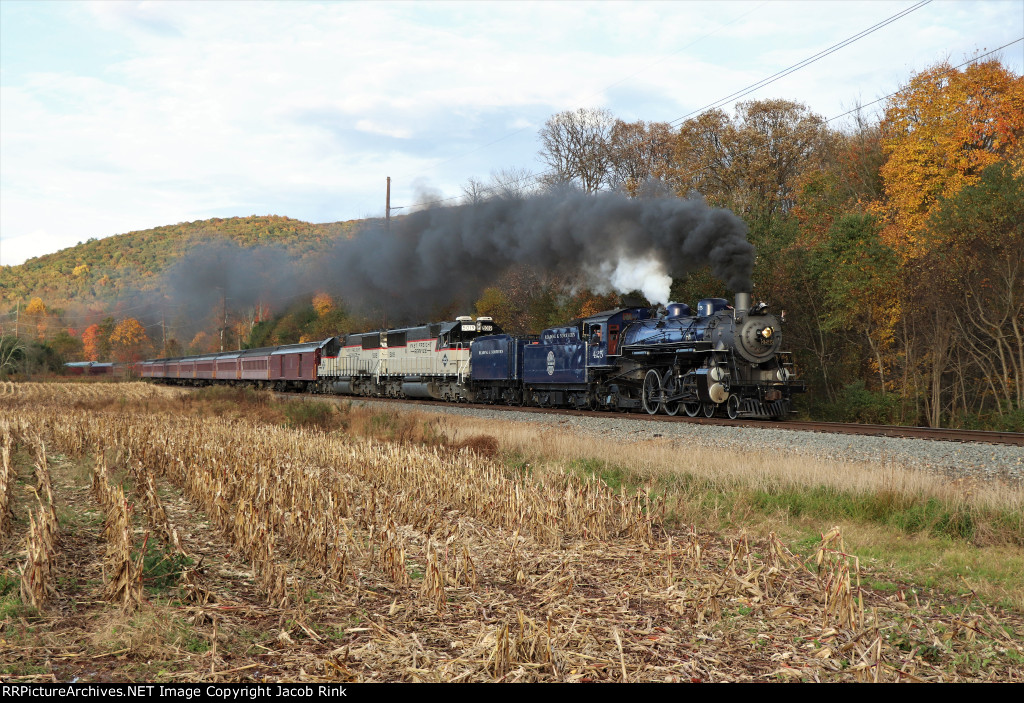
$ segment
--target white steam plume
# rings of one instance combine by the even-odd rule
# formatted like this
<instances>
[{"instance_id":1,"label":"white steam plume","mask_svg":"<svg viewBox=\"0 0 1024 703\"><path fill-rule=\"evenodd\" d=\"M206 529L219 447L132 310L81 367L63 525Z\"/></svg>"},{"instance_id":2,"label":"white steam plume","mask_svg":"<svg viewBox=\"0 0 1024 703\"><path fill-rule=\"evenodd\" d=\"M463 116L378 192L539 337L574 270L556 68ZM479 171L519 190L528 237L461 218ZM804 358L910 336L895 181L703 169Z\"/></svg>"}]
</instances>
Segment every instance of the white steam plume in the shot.
<instances>
[{"instance_id":1,"label":"white steam plume","mask_svg":"<svg viewBox=\"0 0 1024 703\"><path fill-rule=\"evenodd\" d=\"M604 293L610 289L620 293L628 293L639 290L652 304L668 304L672 279L666 272L664 263L654 258L633 259L622 258L614 262L604 262L600 265L597 280L591 280L591 289L597 293Z\"/></svg>"}]
</instances>

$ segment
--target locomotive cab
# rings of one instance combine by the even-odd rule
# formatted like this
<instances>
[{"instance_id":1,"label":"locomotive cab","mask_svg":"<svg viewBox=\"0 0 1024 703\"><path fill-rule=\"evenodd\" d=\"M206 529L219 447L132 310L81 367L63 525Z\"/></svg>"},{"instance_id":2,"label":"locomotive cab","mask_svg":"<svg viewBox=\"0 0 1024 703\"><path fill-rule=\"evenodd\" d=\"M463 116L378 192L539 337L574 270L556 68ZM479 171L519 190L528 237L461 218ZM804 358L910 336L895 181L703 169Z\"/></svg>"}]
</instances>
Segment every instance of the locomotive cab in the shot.
<instances>
[{"instance_id":1,"label":"locomotive cab","mask_svg":"<svg viewBox=\"0 0 1024 703\"><path fill-rule=\"evenodd\" d=\"M587 366L606 366L613 363L610 358L621 355L621 345L623 332L635 320L650 318L650 310L643 308L627 308L603 312L580 321L583 337L587 344Z\"/></svg>"},{"instance_id":2,"label":"locomotive cab","mask_svg":"<svg viewBox=\"0 0 1024 703\"><path fill-rule=\"evenodd\" d=\"M494 322L492 317L479 317L475 321L469 316L458 316L454 323L443 323L437 338L437 349L450 348L468 348L473 340L482 335L494 335L503 333L502 328Z\"/></svg>"}]
</instances>

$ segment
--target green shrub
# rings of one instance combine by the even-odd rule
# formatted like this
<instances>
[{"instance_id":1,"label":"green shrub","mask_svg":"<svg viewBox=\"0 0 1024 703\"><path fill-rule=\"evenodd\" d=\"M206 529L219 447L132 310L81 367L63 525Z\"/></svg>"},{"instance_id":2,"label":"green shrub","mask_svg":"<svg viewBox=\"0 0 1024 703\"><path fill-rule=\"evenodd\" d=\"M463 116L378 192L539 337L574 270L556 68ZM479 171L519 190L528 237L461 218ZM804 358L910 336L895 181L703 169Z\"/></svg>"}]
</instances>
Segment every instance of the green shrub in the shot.
<instances>
[{"instance_id":1,"label":"green shrub","mask_svg":"<svg viewBox=\"0 0 1024 703\"><path fill-rule=\"evenodd\" d=\"M869 424L899 424L903 413L903 398L898 394L892 393L886 394L879 392L868 390L863 380L858 380L841 390L834 402L817 405L815 414L823 420L838 422L853 422Z\"/></svg>"},{"instance_id":2,"label":"green shrub","mask_svg":"<svg viewBox=\"0 0 1024 703\"><path fill-rule=\"evenodd\" d=\"M290 402L284 405L283 410L286 417L288 426L294 427L330 429L334 424L336 413L335 406L331 403L323 401L306 400L304 401Z\"/></svg>"},{"instance_id":3,"label":"green shrub","mask_svg":"<svg viewBox=\"0 0 1024 703\"><path fill-rule=\"evenodd\" d=\"M179 582L183 572L194 564L194 560L182 554L173 551L155 542L147 542L146 553L143 560L143 578L145 585L159 591L175 587Z\"/></svg>"}]
</instances>

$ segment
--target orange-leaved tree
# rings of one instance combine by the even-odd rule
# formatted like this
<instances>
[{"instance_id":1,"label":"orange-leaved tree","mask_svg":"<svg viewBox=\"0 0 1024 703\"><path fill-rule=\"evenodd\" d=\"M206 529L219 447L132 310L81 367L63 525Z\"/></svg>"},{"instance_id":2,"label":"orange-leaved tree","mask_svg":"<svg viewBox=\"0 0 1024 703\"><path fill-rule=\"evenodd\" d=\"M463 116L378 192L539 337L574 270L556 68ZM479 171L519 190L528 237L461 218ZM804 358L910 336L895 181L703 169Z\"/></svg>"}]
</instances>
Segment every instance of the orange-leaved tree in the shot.
<instances>
[{"instance_id":1,"label":"orange-leaved tree","mask_svg":"<svg viewBox=\"0 0 1024 703\"><path fill-rule=\"evenodd\" d=\"M116 359L122 363L131 363L139 360L150 343L146 330L139 321L133 318L127 318L117 323L110 337L111 348Z\"/></svg>"},{"instance_id":2,"label":"orange-leaved tree","mask_svg":"<svg viewBox=\"0 0 1024 703\"><path fill-rule=\"evenodd\" d=\"M882 140L887 159L881 169L887 203L886 210L894 227L889 233L890 239L903 244L902 249L907 256L919 255L920 233L929 215L941 200L955 195L964 187L977 182L985 168L1005 158L1019 148L1024 132L1024 77L1016 76L995 59L971 64L961 72L944 62L915 75L903 90L890 100L882 124Z\"/></svg>"},{"instance_id":3,"label":"orange-leaved tree","mask_svg":"<svg viewBox=\"0 0 1024 703\"><path fill-rule=\"evenodd\" d=\"M682 197L696 190L714 205L732 209L753 227L759 222L768 222L788 213L794 205L799 178L805 172L821 169L828 160L833 149L835 138L822 117L811 112L805 105L785 100L764 100L738 103L734 120L721 110L708 111L679 125L671 169L662 175Z\"/></svg>"},{"instance_id":4,"label":"orange-leaved tree","mask_svg":"<svg viewBox=\"0 0 1024 703\"><path fill-rule=\"evenodd\" d=\"M30 323L35 326L38 339L44 339L46 330L48 309L40 297L36 297L31 299L25 310L26 315Z\"/></svg>"},{"instance_id":5,"label":"orange-leaved tree","mask_svg":"<svg viewBox=\"0 0 1024 703\"><path fill-rule=\"evenodd\" d=\"M83 345L83 356L86 361L99 361L101 345L101 330L99 324L92 324L84 330L81 337Z\"/></svg>"},{"instance_id":6,"label":"orange-leaved tree","mask_svg":"<svg viewBox=\"0 0 1024 703\"><path fill-rule=\"evenodd\" d=\"M312 305L318 316L322 317L335 309L335 304L331 296L323 292L319 292L312 299Z\"/></svg>"}]
</instances>

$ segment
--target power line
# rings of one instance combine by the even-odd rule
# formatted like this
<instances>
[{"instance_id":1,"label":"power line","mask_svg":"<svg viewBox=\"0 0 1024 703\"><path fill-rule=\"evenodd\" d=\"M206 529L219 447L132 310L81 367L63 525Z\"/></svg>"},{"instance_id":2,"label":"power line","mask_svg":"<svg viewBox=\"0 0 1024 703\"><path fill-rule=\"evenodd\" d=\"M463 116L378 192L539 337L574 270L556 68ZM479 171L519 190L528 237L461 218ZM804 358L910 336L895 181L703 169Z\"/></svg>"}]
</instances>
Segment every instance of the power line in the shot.
<instances>
[{"instance_id":1,"label":"power line","mask_svg":"<svg viewBox=\"0 0 1024 703\"><path fill-rule=\"evenodd\" d=\"M922 0L917 3L805 59L718 100L669 122L670 126L675 126L695 114L699 114L724 104L731 100L741 98L817 61L881 29L930 3L932 0ZM464 196L453 196L419 204L423 206L433 206L461 199ZM556 169L550 169L531 176L535 183L545 176L556 173ZM492 192L503 187L503 183L483 189L482 193ZM479 147L484 148L490 144Z\"/></svg>"},{"instance_id":2,"label":"power line","mask_svg":"<svg viewBox=\"0 0 1024 703\"><path fill-rule=\"evenodd\" d=\"M1024 41L1024 35L1004 45L983 54L978 55L963 63L937 75L942 76L946 75L962 68L990 55L994 54L1014 44ZM900 89L875 100L857 107L839 115L826 119L826 123L836 120L858 111L864 108L892 97L903 91Z\"/></svg>"},{"instance_id":3,"label":"power line","mask_svg":"<svg viewBox=\"0 0 1024 703\"><path fill-rule=\"evenodd\" d=\"M684 121L691 116L722 105L734 99L739 99L799 70L881 29L930 3L932 0L922 0L916 4L897 13L805 59L718 100L673 120L669 124L673 126ZM510 133L470 151L444 160L434 165L434 168L454 160L479 151L507 138L520 133L529 128L525 127L514 132ZM750 14L751 10L714 30L675 52L681 51ZM421 204L428 206L457 200L463 196L455 196ZM607 86L604 90L619 84L646 70L642 69ZM489 192L502 187L498 185L481 192ZM553 169L541 175L555 172Z\"/></svg>"},{"instance_id":4,"label":"power line","mask_svg":"<svg viewBox=\"0 0 1024 703\"><path fill-rule=\"evenodd\" d=\"M819 60L869 35L930 3L931 0L922 1L826 49L793 65L729 95L673 120L669 124L674 125L683 121L695 114L700 114L710 109L716 108L732 100L741 98Z\"/></svg>"}]
</instances>

